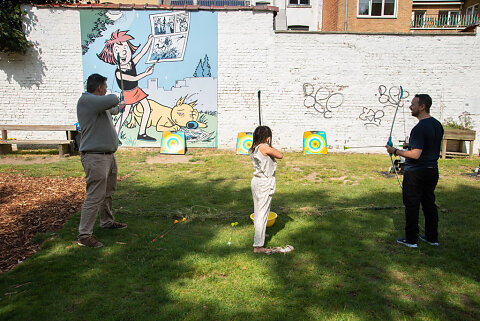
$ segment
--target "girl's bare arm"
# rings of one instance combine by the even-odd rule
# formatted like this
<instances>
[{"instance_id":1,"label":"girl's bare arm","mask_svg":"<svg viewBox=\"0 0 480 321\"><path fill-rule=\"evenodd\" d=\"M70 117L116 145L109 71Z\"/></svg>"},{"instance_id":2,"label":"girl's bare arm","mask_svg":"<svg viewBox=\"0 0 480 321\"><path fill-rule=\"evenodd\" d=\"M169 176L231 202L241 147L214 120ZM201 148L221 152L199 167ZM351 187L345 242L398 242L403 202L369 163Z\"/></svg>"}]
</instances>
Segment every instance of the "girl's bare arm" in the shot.
<instances>
[{"instance_id":1,"label":"girl's bare arm","mask_svg":"<svg viewBox=\"0 0 480 321\"><path fill-rule=\"evenodd\" d=\"M134 57L133 58L132 60L135 65L137 65L140 60L146 53L152 42L154 36L150 35L147 41L147 42L140 52Z\"/></svg>"},{"instance_id":2,"label":"girl's bare arm","mask_svg":"<svg viewBox=\"0 0 480 321\"><path fill-rule=\"evenodd\" d=\"M284 158L283 157L282 153L276 149L266 144L261 144L259 147L260 152L264 155L267 156L267 155L273 158L280 159Z\"/></svg>"}]
</instances>

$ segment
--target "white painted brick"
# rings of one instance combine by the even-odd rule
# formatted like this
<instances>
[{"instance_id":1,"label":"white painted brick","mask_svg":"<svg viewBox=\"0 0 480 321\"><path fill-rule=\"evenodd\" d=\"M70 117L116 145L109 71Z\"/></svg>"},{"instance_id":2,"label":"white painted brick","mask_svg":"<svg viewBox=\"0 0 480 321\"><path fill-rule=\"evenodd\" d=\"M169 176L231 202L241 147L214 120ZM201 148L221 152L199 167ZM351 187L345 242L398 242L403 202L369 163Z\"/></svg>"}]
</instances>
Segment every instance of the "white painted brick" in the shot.
<instances>
[{"instance_id":1,"label":"white painted brick","mask_svg":"<svg viewBox=\"0 0 480 321\"><path fill-rule=\"evenodd\" d=\"M383 108L384 116L379 127L366 127L359 117L364 107L379 110L383 107L377 98L380 84L389 87L402 85L410 94L406 107L414 93L429 93L433 98L432 115L438 119L457 116L466 111L471 112L476 132L480 133L480 85L478 55L480 44L480 36L398 35L377 35L310 33L274 33L273 28L273 12L218 11L218 144L221 149L235 149L238 131L253 131L258 124L258 106L257 91L261 90L261 105L264 123L273 129L275 146L285 149L301 151L303 132L309 130L325 130L330 151L343 151L343 146L384 145L389 134L394 108ZM24 56L0 55L0 124L72 124L76 122L76 102L83 89L79 10L73 9L42 9L27 7L35 23L28 37L37 43L35 50ZM344 99L340 107L333 110L329 119L313 109L304 106L305 97L302 86L307 83L312 84L316 90L321 86L342 94ZM404 139L404 114L399 110L393 134L394 139ZM405 128L407 135L416 122L405 107ZM480 147L480 139L475 142L475 153ZM363 152L379 150L356 150Z\"/></svg>"}]
</instances>

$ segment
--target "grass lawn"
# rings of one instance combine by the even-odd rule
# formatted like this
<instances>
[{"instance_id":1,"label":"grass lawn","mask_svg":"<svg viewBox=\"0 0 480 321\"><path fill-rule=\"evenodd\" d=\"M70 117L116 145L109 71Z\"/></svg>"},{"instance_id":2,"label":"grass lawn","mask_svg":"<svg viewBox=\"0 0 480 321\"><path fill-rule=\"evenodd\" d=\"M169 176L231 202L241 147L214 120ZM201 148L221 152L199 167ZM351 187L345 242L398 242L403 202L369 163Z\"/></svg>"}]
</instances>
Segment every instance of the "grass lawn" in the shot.
<instances>
[{"instance_id":1,"label":"grass lawn","mask_svg":"<svg viewBox=\"0 0 480 321\"><path fill-rule=\"evenodd\" d=\"M146 160L159 154L151 150L126 150L117 153L120 176L124 176L113 199L117 221L128 223L128 229L115 231L100 230L97 223L94 233L105 246L99 250L76 246L76 238L80 213L74 214L60 231L39 235L36 240L42 244L42 250L10 272L0 274L0 320L314 320L480 320L480 178L471 175L480 160L439 160L440 178L436 193L440 207L439 248L420 243L416 250L396 244L396 238L403 235L404 219L400 189L394 175L386 174L391 162L387 155L333 154L318 156L305 156L299 153L287 153L277 168L277 188L271 207L279 216L274 226L266 230L272 236L266 246L294 245L295 251L286 255L277 253L270 256L252 253L253 225L249 218L253 208L250 185L253 170L249 158L224 151L199 149L187 152L193 156L187 163L150 164ZM78 155L55 163L32 165L0 165L0 171L37 176L82 176L83 172ZM163 239L151 242L178 217L186 217L187 221L178 225ZM232 245L228 246L232 222L239 222L233 233Z\"/></svg>"}]
</instances>

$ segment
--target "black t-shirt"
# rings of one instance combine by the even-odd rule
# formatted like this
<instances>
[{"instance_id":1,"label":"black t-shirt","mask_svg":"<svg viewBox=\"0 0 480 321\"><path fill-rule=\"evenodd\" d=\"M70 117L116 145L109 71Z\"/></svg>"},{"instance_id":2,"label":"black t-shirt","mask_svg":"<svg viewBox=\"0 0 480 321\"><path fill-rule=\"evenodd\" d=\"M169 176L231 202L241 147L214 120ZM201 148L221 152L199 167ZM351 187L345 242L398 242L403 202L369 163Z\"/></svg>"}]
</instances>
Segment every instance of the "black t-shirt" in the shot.
<instances>
[{"instance_id":1,"label":"black t-shirt","mask_svg":"<svg viewBox=\"0 0 480 321\"><path fill-rule=\"evenodd\" d=\"M409 145L408 149L421 149L422 151L420 158L416 160L408 158L406 158L406 162L405 171L409 171L424 168L437 168L437 161L439 157L442 138L444 133L443 127L439 121L432 117L431 117L420 120L419 122L412 130L410 134Z\"/></svg>"}]
</instances>

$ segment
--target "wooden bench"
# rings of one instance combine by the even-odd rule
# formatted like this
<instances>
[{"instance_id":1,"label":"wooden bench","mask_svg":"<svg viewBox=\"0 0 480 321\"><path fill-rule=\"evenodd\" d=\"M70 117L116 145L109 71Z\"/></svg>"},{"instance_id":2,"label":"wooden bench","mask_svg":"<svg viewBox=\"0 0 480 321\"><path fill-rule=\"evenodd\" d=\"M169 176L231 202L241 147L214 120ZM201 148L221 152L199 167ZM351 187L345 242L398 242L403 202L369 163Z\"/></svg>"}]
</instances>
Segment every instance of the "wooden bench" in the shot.
<instances>
[{"instance_id":1,"label":"wooden bench","mask_svg":"<svg viewBox=\"0 0 480 321\"><path fill-rule=\"evenodd\" d=\"M59 156L62 157L73 152L74 137L73 134L77 130L75 125L0 125L0 128L2 135L0 142L0 154L12 153L12 145L58 145L59 151ZM34 139L17 140L15 139L8 139L7 131L66 131L67 138L62 140Z\"/></svg>"},{"instance_id":2,"label":"wooden bench","mask_svg":"<svg viewBox=\"0 0 480 321\"><path fill-rule=\"evenodd\" d=\"M446 128L444 131L444 134L442 142L442 147L441 151L442 159L444 159L448 156L453 157L462 157L469 156L471 160L473 157L473 146L476 134L476 131L472 130L467 130ZM447 151L447 145L450 140L455 145L455 151ZM468 153L462 152L463 148L463 144L466 142L469 142L469 148Z\"/></svg>"}]
</instances>

